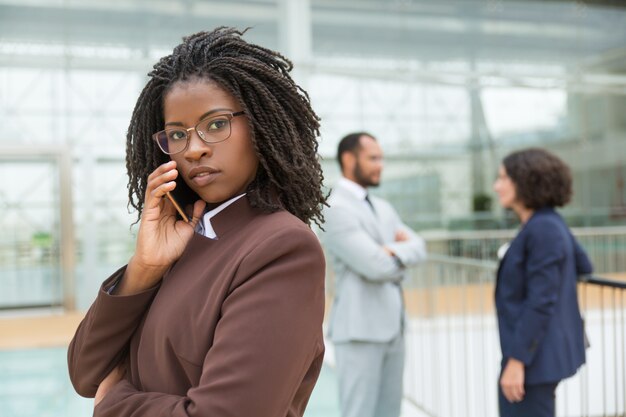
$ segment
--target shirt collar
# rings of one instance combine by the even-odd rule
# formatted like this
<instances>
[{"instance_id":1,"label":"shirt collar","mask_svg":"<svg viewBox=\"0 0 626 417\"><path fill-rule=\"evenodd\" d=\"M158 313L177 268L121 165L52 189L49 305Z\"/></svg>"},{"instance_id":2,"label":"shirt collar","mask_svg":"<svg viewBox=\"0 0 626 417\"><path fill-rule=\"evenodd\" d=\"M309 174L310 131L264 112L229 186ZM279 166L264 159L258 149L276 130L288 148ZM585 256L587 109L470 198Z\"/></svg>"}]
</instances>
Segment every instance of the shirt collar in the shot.
<instances>
[{"instance_id":1,"label":"shirt collar","mask_svg":"<svg viewBox=\"0 0 626 417\"><path fill-rule=\"evenodd\" d=\"M352 194L359 200L364 200L367 194L367 190L363 187L355 182L344 177L341 177L338 181L337 185L342 187Z\"/></svg>"},{"instance_id":2,"label":"shirt collar","mask_svg":"<svg viewBox=\"0 0 626 417\"><path fill-rule=\"evenodd\" d=\"M211 239L216 239L217 237L216 233L211 223L211 219L223 210L246 194L244 193L230 199L204 214L202 221L198 223L197 232Z\"/></svg>"}]
</instances>

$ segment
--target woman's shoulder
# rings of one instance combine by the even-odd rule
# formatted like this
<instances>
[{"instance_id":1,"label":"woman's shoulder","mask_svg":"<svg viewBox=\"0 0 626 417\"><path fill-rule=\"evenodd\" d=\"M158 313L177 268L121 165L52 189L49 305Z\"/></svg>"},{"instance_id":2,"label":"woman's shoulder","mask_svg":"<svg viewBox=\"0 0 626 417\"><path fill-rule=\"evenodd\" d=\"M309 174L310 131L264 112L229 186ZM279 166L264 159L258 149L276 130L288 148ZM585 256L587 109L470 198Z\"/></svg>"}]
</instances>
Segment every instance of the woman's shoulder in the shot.
<instances>
[{"instance_id":1,"label":"woman's shoulder","mask_svg":"<svg viewBox=\"0 0 626 417\"><path fill-rule=\"evenodd\" d=\"M256 223L256 227L260 226L270 228L296 230L300 230L312 232L309 226L290 212L281 209L270 213L259 213L255 218L253 222Z\"/></svg>"},{"instance_id":2,"label":"woman's shoulder","mask_svg":"<svg viewBox=\"0 0 626 417\"><path fill-rule=\"evenodd\" d=\"M560 215L553 210L542 210L534 215L524 228L524 232L525 238L531 246L544 248L547 247L560 248L563 242L568 235L568 229Z\"/></svg>"},{"instance_id":3,"label":"woman's shoulder","mask_svg":"<svg viewBox=\"0 0 626 417\"><path fill-rule=\"evenodd\" d=\"M257 242L277 233L300 234L308 235L313 233L307 224L289 212L283 209L279 209L274 211L267 211L254 206L246 199L242 199L234 203L225 210L217 214L211 221L218 237L227 237L229 241L231 239L243 240L247 242Z\"/></svg>"},{"instance_id":4,"label":"woman's shoulder","mask_svg":"<svg viewBox=\"0 0 626 417\"><path fill-rule=\"evenodd\" d=\"M241 250L246 253L243 259L244 270L257 270L268 263L277 264L284 262L292 264L299 264L311 274L315 275L324 270L325 266L324 254L318 238L309 226L293 215L284 211L280 211L258 216L249 226L245 234L245 239L241 244Z\"/></svg>"},{"instance_id":5,"label":"woman's shoulder","mask_svg":"<svg viewBox=\"0 0 626 417\"><path fill-rule=\"evenodd\" d=\"M249 231L262 240L267 241L278 240L276 239L291 241L309 241L319 245L319 240L311 228L301 220L287 211L283 210L270 213L263 213L259 215L249 224Z\"/></svg>"},{"instance_id":6,"label":"woman's shoulder","mask_svg":"<svg viewBox=\"0 0 626 417\"><path fill-rule=\"evenodd\" d=\"M567 227L559 214L553 209L541 209L534 213L533 215L526 225L525 229L534 234L550 233L553 232L560 231Z\"/></svg>"}]
</instances>

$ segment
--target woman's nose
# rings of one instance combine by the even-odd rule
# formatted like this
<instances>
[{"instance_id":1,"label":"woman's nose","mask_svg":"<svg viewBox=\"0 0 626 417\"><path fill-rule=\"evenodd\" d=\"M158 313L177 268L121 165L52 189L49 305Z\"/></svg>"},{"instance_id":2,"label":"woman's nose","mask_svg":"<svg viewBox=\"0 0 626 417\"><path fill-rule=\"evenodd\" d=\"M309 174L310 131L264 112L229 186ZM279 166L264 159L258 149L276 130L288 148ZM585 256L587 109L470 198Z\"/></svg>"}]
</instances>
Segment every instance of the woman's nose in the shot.
<instances>
[{"instance_id":1,"label":"woman's nose","mask_svg":"<svg viewBox=\"0 0 626 417\"><path fill-rule=\"evenodd\" d=\"M185 157L189 159L195 160L199 159L204 156L211 156L213 152L213 148L199 137L198 133L195 130L189 133L189 143L187 148L185 152Z\"/></svg>"}]
</instances>

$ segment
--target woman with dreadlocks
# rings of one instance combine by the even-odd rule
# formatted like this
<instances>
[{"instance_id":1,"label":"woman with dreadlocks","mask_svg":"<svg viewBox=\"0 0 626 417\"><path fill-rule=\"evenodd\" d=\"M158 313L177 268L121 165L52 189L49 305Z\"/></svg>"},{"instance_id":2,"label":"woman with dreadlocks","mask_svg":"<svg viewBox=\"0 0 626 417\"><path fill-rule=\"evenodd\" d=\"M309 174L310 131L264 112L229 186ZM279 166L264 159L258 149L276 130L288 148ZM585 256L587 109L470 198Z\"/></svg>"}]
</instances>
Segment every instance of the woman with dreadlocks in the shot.
<instances>
[{"instance_id":1,"label":"woman with dreadlocks","mask_svg":"<svg viewBox=\"0 0 626 417\"><path fill-rule=\"evenodd\" d=\"M243 33L227 27L191 35L155 65L135 107L127 136L127 163L130 204L138 210L139 228L136 249L128 264L107 279L72 340L68 353L70 377L78 394L95 398L94 416L232 416L251 417L302 416L320 371L324 349L322 334L325 262L320 245L308 224L324 222L320 210L326 199L321 191L322 175L317 155L318 120L306 95L290 77L291 63L280 54L242 40ZM170 196L187 212L178 211Z\"/></svg>"}]
</instances>

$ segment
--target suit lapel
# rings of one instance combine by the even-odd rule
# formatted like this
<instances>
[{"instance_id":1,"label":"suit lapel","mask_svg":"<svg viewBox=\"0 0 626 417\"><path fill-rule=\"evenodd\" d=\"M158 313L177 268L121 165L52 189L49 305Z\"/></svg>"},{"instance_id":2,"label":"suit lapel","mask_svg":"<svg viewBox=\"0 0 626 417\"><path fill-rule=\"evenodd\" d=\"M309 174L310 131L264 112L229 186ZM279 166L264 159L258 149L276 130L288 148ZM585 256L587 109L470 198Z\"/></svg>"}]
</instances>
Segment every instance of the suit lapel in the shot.
<instances>
[{"instance_id":1,"label":"suit lapel","mask_svg":"<svg viewBox=\"0 0 626 417\"><path fill-rule=\"evenodd\" d=\"M336 187L334 191L340 193L341 197L355 214L361 220L365 227L365 229L378 243L382 244L384 243L383 234L380 229L381 222L382 218L377 217L381 215L379 208L375 206L376 213L363 201L361 201L349 191L341 187Z\"/></svg>"}]
</instances>

